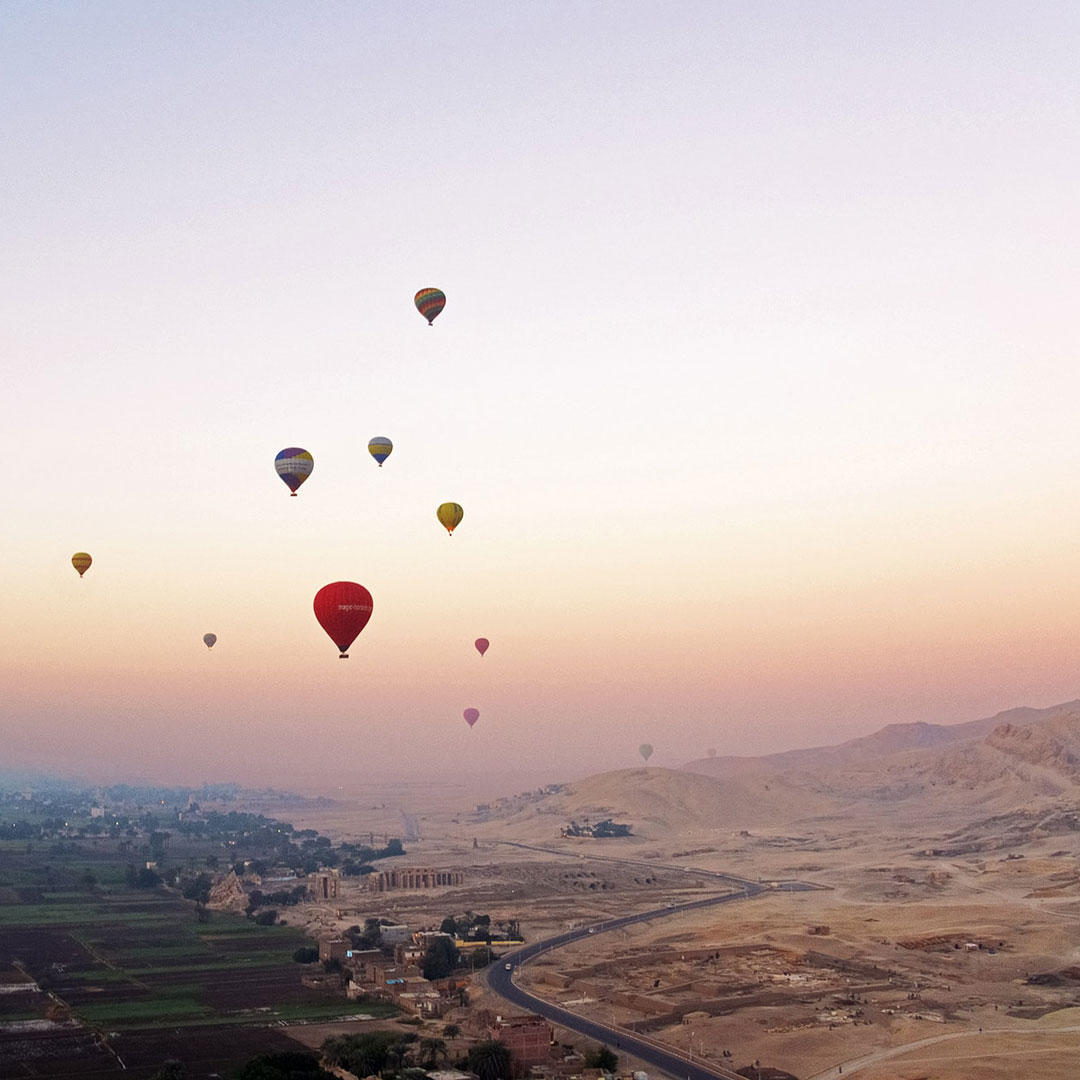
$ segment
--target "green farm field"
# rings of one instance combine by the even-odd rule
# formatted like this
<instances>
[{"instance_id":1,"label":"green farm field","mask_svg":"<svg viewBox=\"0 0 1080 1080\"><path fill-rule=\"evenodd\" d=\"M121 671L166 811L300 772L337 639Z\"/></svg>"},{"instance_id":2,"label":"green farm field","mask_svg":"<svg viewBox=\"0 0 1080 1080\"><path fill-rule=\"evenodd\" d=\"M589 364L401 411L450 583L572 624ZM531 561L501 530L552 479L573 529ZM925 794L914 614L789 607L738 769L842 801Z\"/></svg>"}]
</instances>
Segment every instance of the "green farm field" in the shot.
<instances>
[{"instance_id":1,"label":"green farm field","mask_svg":"<svg viewBox=\"0 0 1080 1080\"><path fill-rule=\"evenodd\" d=\"M26 987L0 994L0 1076L77 1076L89 1071L102 1078L122 1074L129 1080L139 1080L139 1071L118 1064L124 1046L136 1040L142 1055L157 1037L186 1038L214 1061L228 1060L234 1051L248 1055L264 1030L266 1047L278 1047L282 1037L269 1029L292 1023L336 1018L362 1011L377 1016L395 1013L389 1006L348 1002L341 993L303 987L300 977L312 969L292 961L294 950L311 942L300 929L285 925L261 926L247 916L202 910L167 887L133 888L125 882L128 861L113 851L27 849L27 845L5 842L0 848L0 981L6 988Z\"/></svg>"}]
</instances>

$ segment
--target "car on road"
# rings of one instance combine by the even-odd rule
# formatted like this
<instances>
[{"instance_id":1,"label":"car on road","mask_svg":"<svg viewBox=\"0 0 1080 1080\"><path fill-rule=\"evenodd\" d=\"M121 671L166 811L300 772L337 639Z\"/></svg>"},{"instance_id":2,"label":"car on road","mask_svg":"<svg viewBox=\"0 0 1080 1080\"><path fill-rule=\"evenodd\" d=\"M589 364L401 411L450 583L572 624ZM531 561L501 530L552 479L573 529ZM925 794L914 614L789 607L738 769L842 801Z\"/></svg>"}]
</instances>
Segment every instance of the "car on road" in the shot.
<instances>
[{"instance_id":1,"label":"car on road","mask_svg":"<svg viewBox=\"0 0 1080 1080\"><path fill-rule=\"evenodd\" d=\"M505 966L505 970L510 971L512 970L512 965L511 963L507 963L503 966Z\"/></svg>"}]
</instances>

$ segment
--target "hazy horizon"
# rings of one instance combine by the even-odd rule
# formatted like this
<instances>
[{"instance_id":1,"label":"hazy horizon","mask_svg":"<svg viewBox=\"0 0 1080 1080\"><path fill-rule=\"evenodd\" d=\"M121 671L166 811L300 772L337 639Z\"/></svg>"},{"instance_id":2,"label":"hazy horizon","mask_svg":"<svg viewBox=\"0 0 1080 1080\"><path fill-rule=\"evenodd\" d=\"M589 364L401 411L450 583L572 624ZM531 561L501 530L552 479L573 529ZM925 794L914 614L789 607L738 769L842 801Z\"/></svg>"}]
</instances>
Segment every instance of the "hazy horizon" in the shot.
<instances>
[{"instance_id":1,"label":"hazy horizon","mask_svg":"<svg viewBox=\"0 0 1080 1080\"><path fill-rule=\"evenodd\" d=\"M0 183L8 483L0 522L4 765L195 782L230 779L289 788L289 777L454 776L487 791L511 776L558 780L637 764L640 743L656 747L651 766L839 742L897 722L963 723L1015 707L1076 699L1080 437L1068 411L1080 392L1074 293L1080 277L1076 61L1080 10L1055 4L706 3L594 5L380 5L45 3L0 9L0 129L9 158ZM375 611L345 662L313 619L314 593L337 579L366 585ZM274 455L292 445L310 450L316 466L295 499L275 475ZM448 306L430 328L412 305L421 287L443 288ZM434 518L445 500L465 508L452 538ZM376 434L395 443L381 470L366 452ZM80 550L95 560L81 580L69 561Z\"/></svg>"}]
</instances>

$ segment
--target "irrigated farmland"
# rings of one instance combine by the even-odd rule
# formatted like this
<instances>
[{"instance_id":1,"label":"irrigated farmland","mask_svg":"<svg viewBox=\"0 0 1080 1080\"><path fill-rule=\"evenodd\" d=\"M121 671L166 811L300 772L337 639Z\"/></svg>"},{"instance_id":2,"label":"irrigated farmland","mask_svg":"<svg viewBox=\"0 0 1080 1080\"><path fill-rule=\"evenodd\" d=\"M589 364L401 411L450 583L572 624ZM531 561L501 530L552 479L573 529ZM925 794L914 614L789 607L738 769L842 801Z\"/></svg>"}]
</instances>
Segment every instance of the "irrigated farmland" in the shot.
<instances>
[{"instance_id":1,"label":"irrigated farmland","mask_svg":"<svg viewBox=\"0 0 1080 1080\"><path fill-rule=\"evenodd\" d=\"M51 890L6 887L0 897L0 1077L45 1076L148 1077L170 1056L181 1057L191 1075L209 1075L261 1053L293 1045L279 1030L283 1023L338 1016L350 1011L342 996L302 986L303 967L292 960L292 953L307 940L301 930L290 926L263 926L244 916L204 910L163 889L110 889L70 883L72 875L48 869L57 886ZM29 861L10 852L0 852L0 869ZM18 865L19 877L29 875L29 867Z\"/></svg>"}]
</instances>

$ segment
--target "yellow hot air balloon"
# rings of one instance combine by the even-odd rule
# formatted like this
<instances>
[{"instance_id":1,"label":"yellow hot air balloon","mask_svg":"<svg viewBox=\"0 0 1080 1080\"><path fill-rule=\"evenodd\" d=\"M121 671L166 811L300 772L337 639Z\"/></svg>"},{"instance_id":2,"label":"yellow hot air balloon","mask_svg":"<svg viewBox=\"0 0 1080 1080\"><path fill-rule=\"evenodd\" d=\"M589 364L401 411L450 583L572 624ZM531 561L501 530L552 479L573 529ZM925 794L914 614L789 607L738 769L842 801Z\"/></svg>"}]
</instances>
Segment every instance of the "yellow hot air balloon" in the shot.
<instances>
[{"instance_id":1,"label":"yellow hot air balloon","mask_svg":"<svg viewBox=\"0 0 1080 1080\"><path fill-rule=\"evenodd\" d=\"M73 555L71 559L72 565L78 572L81 578L92 563L92 558L88 553L82 552L78 552Z\"/></svg>"},{"instance_id":2,"label":"yellow hot air balloon","mask_svg":"<svg viewBox=\"0 0 1080 1080\"><path fill-rule=\"evenodd\" d=\"M448 534L452 534L456 526L459 525L463 517L463 509L458 503L448 502L439 506L437 512L437 517L439 521L447 530Z\"/></svg>"}]
</instances>

